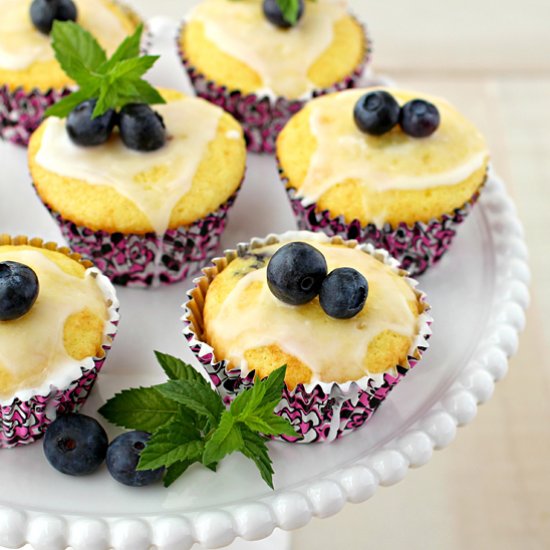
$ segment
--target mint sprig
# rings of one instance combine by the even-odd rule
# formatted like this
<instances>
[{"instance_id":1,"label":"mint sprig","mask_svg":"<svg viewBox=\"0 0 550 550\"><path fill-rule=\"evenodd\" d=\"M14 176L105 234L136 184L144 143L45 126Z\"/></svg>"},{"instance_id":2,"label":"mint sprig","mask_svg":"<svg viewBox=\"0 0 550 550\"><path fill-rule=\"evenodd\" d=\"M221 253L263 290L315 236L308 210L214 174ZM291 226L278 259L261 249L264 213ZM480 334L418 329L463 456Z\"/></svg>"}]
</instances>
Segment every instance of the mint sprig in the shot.
<instances>
[{"instance_id":1,"label":"mint sprig","mask_svg":"<svg viewBox=\"0 0 550 550\"><path fill-rule=\"evenodd\" d=\"M141 454L138 470L147 470L165 467L164 485L168 487L182 475L191 464L198 462L216 472L218 462L233 452L240 452L255 463L264 481L273 489L273 469L266 442L270 435L298 436L290 423L273 412L280 400L287 366L280 367L264 380L256 379L253 387L242 392L233 401L229 409L225 407L222 398L194 368L177 358L155 351L156 358L169 380L165 383L150 387L124 390L108 401L99 411L111 423L129 429L151 432L151 437Z\"/></svg>"},{"instance_id":2,"label":"mint sprig","mask_svg":"<svg viewBox=\"0 0 550 550\"><path fill-rule=\"evenodd\" d=\"M154 65L159 56L140 55L140 47L143 25L139 26L133 34L125 39L110 58L94 37L79 25L71 21L61 22L55 20L51 34L52 44L56 58L66 74L78 84L79 89L46 110L45 116L66 117L78 104L90 99L98 100L91 118L100 116L110 109L119 109L130 103L160 104L165 102L157 90L141 77Z\"/></svg>"},{"instance_id":3,"label":"mint sprig","mask_svg":"<svg viewBox=\"0 0 550 550\"><path fill-rule=\"evenodd\" d=\"M276 0L279 7L284 18L289 24L294 26L297 23L299 10L299 4L298 0Z\"/></svg>"}]
</instances>

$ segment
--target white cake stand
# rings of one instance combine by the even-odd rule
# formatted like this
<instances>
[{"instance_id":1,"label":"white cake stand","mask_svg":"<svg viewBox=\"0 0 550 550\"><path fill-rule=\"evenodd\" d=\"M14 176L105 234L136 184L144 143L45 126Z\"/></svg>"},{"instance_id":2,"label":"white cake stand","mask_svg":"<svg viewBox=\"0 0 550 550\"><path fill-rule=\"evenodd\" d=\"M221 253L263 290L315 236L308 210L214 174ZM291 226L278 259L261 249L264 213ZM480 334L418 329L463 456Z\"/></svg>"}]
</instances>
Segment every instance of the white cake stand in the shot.
<instances>
[{"instance_id":1,"label":"white cake stand","mask_svg":"<svg viewBox=\"0 0 550 550\"><path fill-rule=\"evenodd\" d=\"M16 549L29 542L36 550L61 550L69 545L76 550L146 550L152 545L161 550L187 550L196 542L209 549L229 545L236 537L257 541L270 536L277 527L287 531L306 525L312 517L327 517L340 511L346 502L362 502L372 497L378 487L400 482L410 468L428 463L434 450L447 446L454 438L458 427L474 419L478 405L491 397L495 382L506 374L509 356L516 352L519 331L523 328L528 300L529 269L521 225L502 183L492 175L477 206L462 228L450 252L437 267L421 278L421 287L428 293L435 321L431 346L420 365L399 385L366 426L334 444L300 445L269 443L275 470L275 491L268 490L252 463L239 454L224 459L217 474L197 465L170 488L129 489L114 482L104 469L91 477L79 479L63 476L50 468L43 457L41 443L0 453L0 546ZM122 320L114 349L83 412L93 415L103 402L124 387L153 384L162 379L153 357L154 348L196 363L181 334L180 306L191 283L185 283L149 291L119 289ZM227 247L249 238L296 227L272 157L251 157L246 181L234 209L222 243ZM0 143L0 189L0 231L62 241L59 231L33 192L27 172L24 149ZM172 49L175 23L154 22L156 51L166 53L153 77L155 84L185 89L188 85ZM283 535L277 533L273 547L284 549ZM110 437L118 432L109 426Z\"/></svg>"}]
</instances>

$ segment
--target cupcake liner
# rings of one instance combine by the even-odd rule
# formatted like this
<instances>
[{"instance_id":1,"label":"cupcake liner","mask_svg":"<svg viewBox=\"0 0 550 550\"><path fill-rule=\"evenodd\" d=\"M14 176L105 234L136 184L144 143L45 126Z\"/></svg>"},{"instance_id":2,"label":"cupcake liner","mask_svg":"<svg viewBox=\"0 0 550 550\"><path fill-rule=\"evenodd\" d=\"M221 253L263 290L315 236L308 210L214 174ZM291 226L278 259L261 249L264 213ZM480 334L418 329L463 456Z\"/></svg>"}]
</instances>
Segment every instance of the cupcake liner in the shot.
<instances>
[{"instance_id":1,"label":"cupcake liner","mask_svg":"<svg viewBox=\"0 0 550 550\"><path fill-rule=\"evenodd\" d=\"M76 412L86 400L104 363L116 333L119 320L118 308L119 304L113 287L106 277L89 262L65 247L60 248L54 243L45 243L40 239L29 239L23 236L12 238L6 235L0 235L0 245L26 245L60 252L77 261L92 272L108 304L108 319L105 324L102 343L103 355L84 359L78 367L52 374L52 378L39 387L32 390L21 390L8 400L0 400L0 448L11 448L31 443L42 437L50 423L54 420L58 413Z\"/></svg>"},{"instance_id":2,"label":"cupcake liner","mask_svg":"<svg viewBox=\"0 0 550 550\"><path fill-rule=\"evenodd\" d=\"M22 87L11 89L6 85L0 85L0 137L9 142L26 147L32 134L42 122L44 113L48 108L73 91L74 87L68 86L58 89L41 90L37 88L27 91ZM140 18L130 7L115 1L121 7L126 14L134 23L139 24ZM142 49L143 54L151 47L151 34L145 29L143 34Z\"/></svg>"},{"instance_id":3,"label":"cupcake liner","mask_svg":"<svg viewBox=\"0 0 550 550\"><path fill-rule=\"evenodd\" d=\"M0 136L5 140L21 146L27 146L31 135L38 127L42 121L45 110L65 96L71 93L71 88L67 87L60 90L50 89L46 91L42 91L36 88L30 91L25 91L21 86L12 91L6 84L0 87Z\"/></svg>"},{"instance_id":4,"label":"cupcake liner","mask_svg":"<svg viewBox=\"0 0 550 550\"><path fill-rule=\"evenodd\" d=\"M285 436L276 439L304 443L332 441L349 433L366 423L395 385L415 366L428 346L427 340L431 334L430 325L432 320L428 313L429 308L424 294L416 289L417 282L407 277L407 273L399 268L398 263L385 250L375 249L371 244L359 244L353 240L346 241L339 237L330 238L317 234L315 238L325 242L344 245L364 251L389 266L392 271L403 276L414 291L423 308L419 318L419 330L408 352L407 360L404 365L397 365L394 372L366 376L356 381L347 382L343 384L319 382L314 384L299 384L294 390L284 389L281 401L275 410L281 416L288 419L303 439L298 439ZM188 300L184 305L185 313L182 319L185 325L183 332L191 350L196 356L225 400L229 402L242 390L254 384L254 371L243 377L240 369L226 370L228 362L215 357L213 348L203 340L204 325L203 312L206 294L213 279L233 260L263 246L280 242L292 238L306 238L312 234L290 232L283 235L270 235L265 239L255 239L248 243L239 244L236 250L227 250L224 256L213 260L214 266L203 269L204 275L195 280L195 287L188 292Z\"/></svg>"},{"instance_id":5,"label":"cupcake liner","mask_svg":"<svg viewBox=\"0 0 550 550\"><path fill-rule=\"evenodd\" d=\"M181 37L185 26L185 22L181 25L177 38L177 45L180 58L197 95L221 107L238 120L244 130L248 151L258 153L274 153L277 136L291 117L295 114L309 101L318 96L355 87L360 79L372 53L372 45L365 28L361 25L365 39L365 51L361 61L352 73L342 80L327 88L314 90L301 98L293 100L281 97L274 98L266 95L244 94L237 90L231 90L209 79L190 63L181 46Z\"/></svg>"},{"instance_id":6,"label":"cupcake liner","mask_svg":"<svg viewBox=\"0 0 550 550\"><path fill-rule=\"evenodd\" d=\"M206 265L216 250L227 222L227 214L237 195L238 189L230 198L215 211L189 225L167 230L162 237L153 232L142 234L111 233L101 230L94 230L74 223L46 206L53 218L57 221L63 235L73 250L92 261L113 283L124 286L142 288L178 282L197 272Z\"/></svg>"},{"instance_id":7,"label":"cupcake liner","mask_svg":"<svg viewBox=\"0 0 550 550\"><path fill-rule=\"evenodd\" d=\"M279 163L279 173L288 195L299 229L325 233L329 236L339 236L345 239L354 239L361 243L371 243L374 247L384 249L400 262L401 267L413 275L420 275L439 261L450 247L460 225L466 218L479 198L484 182L473 196L459 208L427 222L417 222L413 224L400 223L396 226L386 223L381 227L371 223L364 226L357 218L348 224L343 216L333 217L328 210L321 210L316 203L304 205L296 189L289 187L289 181Z\"/></svg>"}]
</instances>

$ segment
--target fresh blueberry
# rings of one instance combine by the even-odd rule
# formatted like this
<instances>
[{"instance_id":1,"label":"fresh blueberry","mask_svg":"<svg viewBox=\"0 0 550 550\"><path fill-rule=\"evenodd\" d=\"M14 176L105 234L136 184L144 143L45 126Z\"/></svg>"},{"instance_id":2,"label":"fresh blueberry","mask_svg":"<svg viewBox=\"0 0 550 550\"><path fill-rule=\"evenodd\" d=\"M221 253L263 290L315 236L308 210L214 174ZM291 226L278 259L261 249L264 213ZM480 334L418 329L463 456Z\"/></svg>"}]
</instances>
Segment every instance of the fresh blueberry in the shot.
<instances>
[{"instance_id":1,"label":"fresh blueberry","mask_svg":"<svg viewBox=\"0 0 550 550\"><path fill-rule=\"evenodd\" d=\"M37 298L39 290L39 283L35 272L29 267L20 263L11 261L0 262L0 321L9 321L17 319L23 316L31 309Z\"/></svg>"},{"instance_id":2,"label":"fresh blueberry","mask_svg":"<svg viewBox=\"0 0 550 550\"><path fill-rule=\"evenodd\" d=\"M409 135L416 138L422 138L427 137L433 134L439 126L440 122L440 115L436 106L429 102L419 99L414 99L403 106L401 111L400 122L401 127L404 132Z\"/></svg>"},{"instance_id":3,"label":"fresh blueberry","mask_svg":"<svg viewBox=\"0 0 550 550\"><path fill-rule=\"evenodd\" d=\"M322 284L319 297L322 309L331 317L339 319L348 319L353 317L359 313L364 307L368 294L368 283L365 277L355 269L351 268L337 268L330 273L325 279Z\"/></svg>"},{"instance_id":4,"label":"fresh blueberry","mask_svg":"<svg viewBox=\"0 0 550 550\"><path fill-rule=\"evenodd\" d=\"M92 99L83 102L73 109L68 117L66 127L71 140L78 145L83 146L95 146L106 142L109 138L116 123L116 112L110 109L101 116L92 119L92 114L98 100Z\"/></svg>"},{"instance_id":5,"label":"fresh blueberry","mask_svg":"<svg viewBox=\"0 0 550 550\"><path fill-rule=\"evenodd\" d=\"M354 117L357 127L363 132L371 135L380 136L394 128L399 121L400 107L394 97L386 91L381 90L368 93L362 96L357 102L354 109Z\"/></svg>"},{"instance_id":6,"label":"fresh blueberry","mask_svg":"<svg viewBox=\"0 0 550 550\"><path fill-rule=\"evenodd\" d=\"M140 151L153 151L162 147L166 141L166 132L164 123L162 117L152 109L149 105L143 104L128 104L120 110L119 123L121 137L124 143L128 148Z\"/></svg>"},{"instance_id":7,"label":"fresh blueberry","mask_svg":"<svg viewBox=\"0 0 550 550\"><path fill-rule=\"evenodd\" d=\"M44 439L43 447L46 458L53 467L62 473L74 476L81 476L90 474L97 470L104 460L107 452L108 444L107 434L100 424L94 419L85 415L71 413L60 416L49 426Z\"/></svg>"},{"instance_id":8,"label":"fresh blueberry","mask_svg":"<svg viewBox=\"0 0 550 550\"><path fill-rule=\"evenodd\" d=\"M274 25L280 28L286 29L294 26L293 24L286 20L280 7L276 0L263 0L263 11L267 20ZM304 0L298 0L298 11L295 25L301 19L304 12Z\"/></svg>"},{"instance_id":9,"label":"fresh blueberry","mask_svg":"<svg viewBox=\"0 0 550 550\"><path fill-rule=\"evenodd\" d=\"M106 462L109 472L115 480L127 486L138 487L149 485L157 482L161 480L164 474L165 469L161 468L154 470L136 471L141 453L145 447L150 437L149 433L137 431L122 434L112 441L108 449Z\"/></svg>"},{"instance_id":10,"label":"fresh blueberry","mask_svg":"<svg viewBox=\"0 0 550 550\"><path fill-rule=\"evenodd\" d=\"M309 302L318 295L322 283L327 274L327 263L322 253L309 244L301 242L292 242L282 247L273 255L268 264L267 271L267 280L270 290L279 300L292 305L301 305Z\"/></svg>"},{"instance_id":11,"label":"fresh blueberry","mask_svg":"<svg viewBox=\"0 0 550 550\"><path fill-rule=\"evenodd\" d=\"M50 34L54 20L65 21L76 21L77 17L77 8L72 0L33 0L30 9L30 17L35 27L44 34Z\"/></svg>"}]
</instances>

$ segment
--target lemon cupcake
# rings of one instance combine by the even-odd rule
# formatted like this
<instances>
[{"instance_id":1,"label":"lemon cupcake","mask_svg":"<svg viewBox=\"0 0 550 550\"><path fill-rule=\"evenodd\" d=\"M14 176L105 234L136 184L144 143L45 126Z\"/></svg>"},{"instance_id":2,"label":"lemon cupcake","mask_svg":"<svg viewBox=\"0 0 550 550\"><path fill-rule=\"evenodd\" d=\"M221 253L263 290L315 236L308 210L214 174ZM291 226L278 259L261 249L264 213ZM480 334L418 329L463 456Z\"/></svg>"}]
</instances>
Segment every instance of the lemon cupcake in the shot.
<instances>
[{"instance_id":1,"label":"lemon cupcake","mask_svg":"<svg viewBox=\"0 0 550 550\"><path fill-rule=\"evenodd\" d=\"M367 64L371 48L361 24L348 12L345 1L326 0L281 2L277 0L203 0L190 13L181 29L178 39L178 46L182 60L197 94L221 106L235 117L244 127L249 151L274 153L276 136L288 119L313 97L333 91L353 87Z\"/></svg>"},{"instance_id":2,"label":"lemon cupcake","mask_svg":"<svg viewBox=\"0 0 550 550\"><path fill-rule=\"evenodd\" d=\"M230 398L252 384L255 375L265 377L282 365L286 365L285 389L277 412L290 420L305 442L331 441L363 425L396 384L416 365L426 347L430 320L424 294L415 289L416 285L385 251L339 238L306 232L291 232L240 245L214 261L214 267L206 268L190 294L186 307L184 333L192 350L204 366L216 386Z\"/></svg>"},{"instance_id":3,"label":"lemon cupcake","mask_svg":"<svg viewBox=\"0 0 550 550\"><path fill-rule=\"evenodd\" d=\"M370 243L387 250L401 262L402 267L414 274L420 274L439 260L449 247L459 225L470 211L485 181L489 158L485 140L476 127L445 100L410 91L378 88L346 91L316 99L289 121L277 140L277 154L281 176L285 184L300 227Z\"/></svg>"},{"instance_id":4,"label":"lemon cupcake","mask_svg":"<svg viewBox=\"0 0 550 550\"><path fill-rule=\"evenodd\" d=\"M59 224L63 234L73 249L90 259L116 284L135 286L147 286L180 281L203 266L216 248L226 223L226 216L244 176L246 151L241 128L233 118L222 110L201 99L186 96L176 91L164 90L166 105L160 105L154 110L164 119L168 141L158 150L144 153L129 149L115 133L106 143L92 147L82 147L73 143L67 132L67 121L53 117L46 120L32 137L29 146L29 166L37 193Z\"/></svg>"},{"instance_id":5,"label":"lemon cupcake","mask_svg":"<svg viewBox=\"0 0 550 550\"><path fill-rule=\"evenodd\" d=\"M30 134L40 125L45 109L69 93L75 82L65 74L56 60L50 42L49 32L54 19L63 20L69 19L74 20L94 34L102 45L111 53L120 42L134 31L139 23L137 16L125 7L111 0L0 0L0 8L2 15L0 19L0 136L17 144L27 145Z\"/></svg>"},{"instance_id":6,"label":"lemon cupcake","mask_svg":"<svg viewBox=\"0 0 550 550\"><path fill-rule=\"evenodd\" d=\"M112 281L120 285L147 286L179 281L204 265L217 245L226 222L226 216L244 176L246 151L242 129L235 120L221 109L201 99L186 96L174 90L157 90L140 77L158 60L156 56L139 56L140 29L120 45L101 71L80 70L81 88L49 109L46 114L50 115L33 135L29 144L28 157L30 170L37 193L59 224L65 237L76 251L93 260ZM80 45L72 54L84 58L91 49L101 49L94 37L72 22L56 23L53 30L54 46L60 61L66 61L64 44L72 43ZM86 83L100 79L99 85Z\"/></svg>"},{"instance_id":7,"label":"lemon cupcake","mask_svg":"<svg viewBox=\"0 0 550 550\"><path fill-rule=\"evenodd\" d=\"M97 269L66 248L59 248L54 244L24 237L11 238L0 234L0 448L8 448L32 442L39 438L58 413L74 412L84 403L102 367L113 340L118 322L118 304L112 284Z\"/></svg>"}]
</instances>

